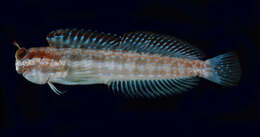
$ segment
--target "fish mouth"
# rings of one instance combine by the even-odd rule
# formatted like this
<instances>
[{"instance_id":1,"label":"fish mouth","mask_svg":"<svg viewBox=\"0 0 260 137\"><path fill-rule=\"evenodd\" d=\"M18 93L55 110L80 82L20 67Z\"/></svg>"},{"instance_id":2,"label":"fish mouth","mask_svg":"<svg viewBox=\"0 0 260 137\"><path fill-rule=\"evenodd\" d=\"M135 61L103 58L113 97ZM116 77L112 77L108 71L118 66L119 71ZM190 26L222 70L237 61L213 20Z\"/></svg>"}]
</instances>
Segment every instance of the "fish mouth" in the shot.
<instances>
[{"instance_id":1,"label":"fish mouth","mask_svg":"<svg viewBox=\"0 0 260 137\"><path fill-rule=\"evenodd\" d=\"M17 73L20 74L22 74L24 71L23 67L20 62L16 61L15 65Z\"/></svg>"},{"instance_id":2,"label":"fish mouth","mask_svg":"<svg viewBox=\"0 0 260 137\"><path fill-rule=\"evenodd\" d=\"M22 74L24 72L20 69L16 68L16 70L18 74Z\"/></svg>"}]
</instances>

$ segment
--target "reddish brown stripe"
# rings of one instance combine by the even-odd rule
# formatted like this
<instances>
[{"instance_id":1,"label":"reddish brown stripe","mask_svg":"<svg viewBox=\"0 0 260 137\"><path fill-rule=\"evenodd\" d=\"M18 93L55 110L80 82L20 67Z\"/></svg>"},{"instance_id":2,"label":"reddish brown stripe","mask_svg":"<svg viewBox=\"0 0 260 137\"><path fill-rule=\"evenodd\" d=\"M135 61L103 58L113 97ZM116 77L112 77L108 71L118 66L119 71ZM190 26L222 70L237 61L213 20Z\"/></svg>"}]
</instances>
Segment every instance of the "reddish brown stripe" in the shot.
<instances>
[{"instance_id":1,"label":"reddish brown stripe","mask_svg":"<svg viewBox=\"0 0 260 137\"><path fill-rule=\"evenodd\" d=\"M188 76L188 69L186 67L184 70L184 76Z\"/></svg>"},{"instance_id":2,"label":"reddish brown stripe","mask_svg":"<svg viewBox=\"0 0 260 137\"><path fill-rule=\"evenodd\" d=\"M58 60L62 57L57 54L58 53L53 52L49 52L47 51L51 49L45 48L40 48L38 49L32 49L28 56L28 59L37 58L42 58L53 59ZM54 55L54 59L53 57L52 55Z\"/></svg>"},{"instance_id":3,"label":"reddish brown stripe","mask_svg":"<svg viewBox=\"0 0 260 137\"><path fill-rule=\"evenodd\" d=\"M27 71L28 69L27 65L28 67L28 61L30 60L26 59L24 63L24 71Z\"/></svg>"},{"instance_id":4,"label":"reddish brown stripe","mask_svg":"<svg viewBox=\"0 0 260 137\"><path fill-rule=\"evenodd\" d=\"M31 52L28 53L28 57L26 58L31 59L36 55L36 53L35 49L32 49Z\"/></svg>"},{"instance_id":5,"label":"reddish brown stripe","mask_svg":"<svg viewBox=\"0 0 260 137\"><path fill-rule=\"evenodd\" d=\"M59 61L61 59L61 55L57 54L59 53L58 51L57 53L55 49L51 49L48 47L45 48L32 48L28 54L27 59L23 60L25 61L24 63L23 70L26 71L31 71L32 69L36 69L37 71L41 71L46 72L52 69L51 68L52 61ZM57 72L60 68L59 66L58 69L56 65L56 67L53 71ZM37 58L41 60L39 62L34 59L38 59ZM41 63L42 61L42 65Z\"/></svg>"},{"instance_id":6,"label":"reddish brown stripe","mask_svg":"<svg viewBox=\"0 0 260 137\"><path fill-rule=\"evenodd\" d=\"M176 77L180 77L180 74L178 69L176 69Z\"/></svg>"},{"instance_id":7,"label":"reddish brown stripe","mask_svg":"<svg viewBox=\"0 0 260 137\"><path fill-rule=\"evenodd\" d=\"M194 62L196 63L196 67L199 68L200 68L200 62L198 61Z\"/></svg>"},{"instance_id":8,"label":"reddish brown stripe","mask_svg":"<svg viewBox=\"0 0 260 137\"><path fill-rule=\"evenodd\" d=\"M163 61L164 59L166 62L166 64L170 64L171 63L171 59L168 57L164 57Z\"/></svg>"},{"instance_id":9,"label":"reddish brown stripe","mask_svg":"<svg viewBox=\"0 0 260 137\"><path fill-rule=\"evenodd\" d=\"M200 71L197 71L197 75L200 76L201 76L201 75Z\"/></svg>"},{"instance_id":10,"label":"reddish brown stripe","mask_svg":"<svg viewBox=\"0 0 260 137\"><path fill-rule=\"evenodd\" d=\"M49 59L47 63L47 71L51 71L51 65L53 61L54 60Z\"/></svg>"},{"instance_id":11,"label":"reddish brown stripe","mask_svg":"<svg viewBox=\"0 0 260 137\"><path fill-rule=\"evenodd\" d=\"M35 69L38 71L47 72L64 72L67 70L61 69L63 67L53 67L53 69L49 70L47 69L49 69L49 65L47 64L41 64L40 67L40 71L38 66L35 68L35 65L29 65L26 67L31 69L27 69L27 71L29 70L32 71L30 70Z\"/></svg>"},{"instance_id":12,"label":"reddish brown stripe","mask_svg":"<svg viewBox=\"0 0 260 137\"><path fill-rule=\"evenodd\" d=\"M175 62L171 64L171 67L178 67L178 65L177 61L173 61Z\"/></svg>"},{"instance_id":13,"label":"reddish brown stripe","mask_svg":"<svg viewBox=\"0 0 260 137\"><path fill-rule=\"evenodd\" d=\"M161 70L160 73L162 76L166 76L168 74L163 70Z\"/></svg>"},{"instance_id":14,"label":"reddish brown stripe","mask_svg":"<svg viewBox=\"0 0 260 137\"><path fill-rule=\"evenodd\" d=\"M190 76L194 76L195 75L194 70L191 70L189 74Z\"/></svg>"},{"instance_id":15,"label":"reddish brown stripe","mask_svg":"<svg viewBox=\"0 0 260 137\"><path fill-rule=\"evenodd\" d=\"M205 68L205 64L206 63L202 62L201 63L200 69L204 69Z\"/></svg>"},{"instance_id":16,"label":"reddish brown stripe","mask_svg":"<svg viewBox=\"0 0 260 137\"><path fill-rule=\"evenodd\" d=\"M192 68L192 63L188 62L186 62L185 65L186 68Z\"/></svg>"},{"instance_id":17,"label":"reddish brown stripe","mask_svg":"<svg viewBox=\"0 0 260 137\"><path fill-rule=\"evenodd\" d=\"M170 71L170 75L174 75L176 70L175 69L171 69Z\"/></svg>"},{"instance_id":18,"label":"reddish brown stripe","mask_svg":"<svg viewBox=\"0 0 260 137\"><path fill-rule=\"evenodd\" d=\"M184 64L184 60L183 59L179 59L179 63L182 64Z\"/></svg>"}]
</instances>

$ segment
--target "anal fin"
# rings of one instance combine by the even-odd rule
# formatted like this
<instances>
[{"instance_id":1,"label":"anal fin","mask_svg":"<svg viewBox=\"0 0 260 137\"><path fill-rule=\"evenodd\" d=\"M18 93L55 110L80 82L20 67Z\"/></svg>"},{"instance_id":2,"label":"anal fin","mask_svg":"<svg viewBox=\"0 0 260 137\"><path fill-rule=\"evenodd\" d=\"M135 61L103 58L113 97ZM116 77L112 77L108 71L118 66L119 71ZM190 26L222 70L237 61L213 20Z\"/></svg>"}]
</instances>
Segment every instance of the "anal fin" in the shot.
<instances>
[{"instance_id":1,"label":"anal fin","mask_svg":"<svg viewBox=\"0 0 260 137\"><path fill-rule=\"evenodd\" d=\"M195 77L187 77L183 78L175 79L170 79L150 80L114 80L109 82L108 84L114 93L123 95L127 97L133 98L156 98L162 96L170 96L172 95L181 93L190 89L197 85L199 78Z\"/></svg>"}]
</instances>

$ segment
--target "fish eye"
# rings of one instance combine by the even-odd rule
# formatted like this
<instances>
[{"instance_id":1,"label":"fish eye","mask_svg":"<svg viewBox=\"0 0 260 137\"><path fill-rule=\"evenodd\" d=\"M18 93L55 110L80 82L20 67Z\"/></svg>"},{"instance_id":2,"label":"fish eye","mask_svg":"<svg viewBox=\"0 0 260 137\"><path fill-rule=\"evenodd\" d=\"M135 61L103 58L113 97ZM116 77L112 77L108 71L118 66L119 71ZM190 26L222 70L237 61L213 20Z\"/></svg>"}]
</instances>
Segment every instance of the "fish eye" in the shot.
<instances>
[{"instance_id":1,"label":"fish eye","mask_svg":"<svg viewBox=\"0 0 260 137\"><path fill-rule=\"evenodd\" d=\"M16 53L16 57L15 55L16 59L20 59L19 60L24 58L27 53L27 50L23 48L19 49Z\"/></svg>"}]
</instances>

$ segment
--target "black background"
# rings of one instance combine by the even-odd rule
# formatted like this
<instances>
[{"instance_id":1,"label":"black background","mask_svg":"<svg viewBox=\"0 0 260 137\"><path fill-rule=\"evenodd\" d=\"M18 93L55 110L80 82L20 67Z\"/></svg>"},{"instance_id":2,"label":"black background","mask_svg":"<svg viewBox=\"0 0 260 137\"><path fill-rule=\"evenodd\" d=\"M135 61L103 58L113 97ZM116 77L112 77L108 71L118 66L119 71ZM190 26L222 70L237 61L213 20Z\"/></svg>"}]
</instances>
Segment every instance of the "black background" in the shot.
<instances>
[{"instance_id":1,"label":"black background","mask_svg":"<svg viewBox=\"0 0 260 137\"><path fill-rule=\"evenodd\" d=\"M8 137L15 136L37 137L41 136L48 137L55 136L59 137L66 136L76 137L85 136L192 136L219 136L223 137L254 136L259 136L260 122L259 60L257 56L259 52L259 40L257 28L260 20L259 16L260 6L255 0L240 1L222 0L177 0L159 1L151 0L141 1L135 0L107 1L74 1L21 0L17 2L13 1L3 1L0 8L1 34L1 78L0 85L1 123L0 136ZM236 51L240 57L243 74L240 85L233 88L224 88L208 81L202 80L197 88L183 94L171 97L152 100L136 100L114 95L103 85L81 86L70 86L56 85L59 89L68 91L64 96L55 95L47 85L36 85L26 80L15 71L15 60L14 56L16 49L11 43L14 39L24 48L47 46L45 36L51 31L60 28L81 28L113 33L121 35L126 32L141 30L146 30L173 35L189 42L198 47L205 52L208 58L230 51Z\"/></svg>"}]
</instances>

